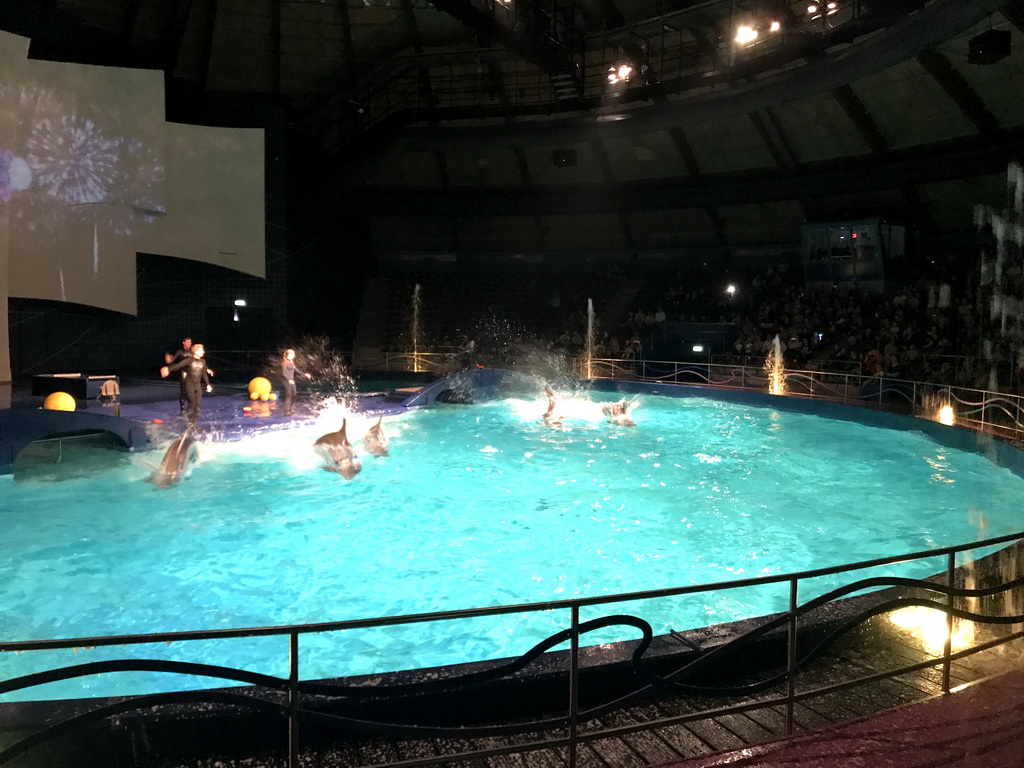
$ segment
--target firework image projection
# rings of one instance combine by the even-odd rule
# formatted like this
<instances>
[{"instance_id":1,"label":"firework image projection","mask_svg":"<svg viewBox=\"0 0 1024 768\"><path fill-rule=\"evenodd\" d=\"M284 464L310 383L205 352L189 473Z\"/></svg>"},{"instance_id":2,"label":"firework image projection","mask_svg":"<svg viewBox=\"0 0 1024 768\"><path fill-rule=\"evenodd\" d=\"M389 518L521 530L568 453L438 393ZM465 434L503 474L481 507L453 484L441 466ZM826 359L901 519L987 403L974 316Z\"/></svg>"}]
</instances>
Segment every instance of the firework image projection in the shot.
<instances>
[{"instance_id":1,"label":"firework image projection","mask_svg":"<svg viewBox=\"0 0 1024 768\"><path fill-rule=\"evenodd\" d=\"M135 312L135 281L124 277L135 273L136 231L166 211L163 121L163 81L159 72L36 61L10 61L11 55L1 48L0 91L0 213L8 219L9 290L11 295L76 302L127 312Z\"/></svg>"}]
</instances>

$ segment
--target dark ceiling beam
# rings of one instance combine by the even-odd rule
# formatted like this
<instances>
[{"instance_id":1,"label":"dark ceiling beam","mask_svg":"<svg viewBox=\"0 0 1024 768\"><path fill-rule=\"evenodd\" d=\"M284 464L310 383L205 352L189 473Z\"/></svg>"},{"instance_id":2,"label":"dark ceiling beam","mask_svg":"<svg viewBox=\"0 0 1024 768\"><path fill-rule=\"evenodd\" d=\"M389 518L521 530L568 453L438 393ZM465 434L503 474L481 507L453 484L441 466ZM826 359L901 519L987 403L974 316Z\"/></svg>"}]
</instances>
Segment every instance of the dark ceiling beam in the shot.
<instances>
[{"instance_id":1,"label":"dark ceiling beam","mask_svg":"<svg viewBox=\"0 0 1024 768\"><path fill-rule=\"evenodd\" d=\"M532 189L533 182L529 172L529 167L525 151L522 147L516 145L513 149L518 171L524 187L528 190ZM547 251L547 227L544 225L541 212L534 211L531 215L538 246L541 251Z\"/></svg>"},{"instance_id":2,"label":"dark ceiling beam","mask_svg":"<svg viewBox=\"0 0 1024 768\"><path fill-rule=\"evenodd\" d=\"M123 52L128 52L131 47L131 41L137 21L141 5L142 0L130 0L122 17L121 27L118 36L119 44Z\"/></svg>"},{"instance_id":3,"label":"dark ceiling beam","mask_svg":"<svg viewBox=\"0 0 1024 768\"><path fill-rule=\"evenodd\" d=\"M1003 16L1021 32L1024 33L1024 7L1018 2L1008 1L999 11Z\"/></svg>"},{"instance_id":4,"label":"dark ceiling beam","mask_svg":"<svg viewBox=\"0 0 1024 768\"><path fill-rule=\"evenodd\" d=\"M889 151L889 144L876 122L869 113L866 107L849 84L843 84L832 90L832 95L874 154L883 155Z\"/></svg>"},{"instance_id":5,"label":"dark ceiling beam","mask_svg":"<svg viewBox=\"0 0 1024 768\"><path fill-rule=\"evenodd\" d=\"M800 169L791 147L771 109L766 108L750 113L748 116L769 152L778 166L787 174L796 174ZM798 200L802 207L807 220L820 219L820 207L815 200L802 195Z\"/></svg>"},{"instance_id":6,"label":"dark ceiling beam","mask_svg":"<svg viewBox=\"0 0 1024 768\"><path fill-rule=\"evenodd\" d=\"M451 188L450 176L446 157L444 152L438 151L434 153L442 188L446 191ZM449 217L449 230L452 249L458 254L460 247L460 239L456 215L458 214L453 213Z\"/></svg>"},{"instance_id":7,"label":"dark ceiling beam","mask_svg":"<svg viewBox=\"0 0 1024 768\"><path fill-rule=\"evenodd\" d=\"M269 33L270 52L269 56L271 69L270 80L270 92L275 95L281 94L282 76L282 21L281 16L282 0L269 0L268 4L269 22Z\"/></svg>"},{"instance_id":8,"label":"dark ceiling beam","mask_svg":"<svg viewBox=\"0 0 1024 768\"><path fill-rule=\"evenodd\" d=\"M669 132L675 146L691 179L698 183L702 180L702 174L696 156L681 127L675 126ZM702 207L705 212L712 227L719 245L727 245L727 239L724 227L724 222L715 207L710 205L703 205Z\"/></svg>"},{"instance_id":9,"label":"dark ceiling beam","mask_svg":"<svg viewBox=\"0 0 1024 768\"><path fill-rule=\"evenodd\" d=\"M891 149L880 128L863 103L848 84L833 90L832 95L865 141L875 156L886 157ZM922 201L918 190L912 180L907 179L898 185L898 189L920 226L931 229L935 229L935 224L932 220L927 206Z\"/></svg>"},{"instance_id":10,"label":"dark ceiling beam","mask_svg":"<svg viewBox=\"0 0 1024 768\"><path fill-rule=\"evenodd\" d=\"M597 138L590 139L590 145L596 157L606 183L613 184L615 180L614 174L604 144ZM629 249L635 247L635 243L631 226L625 211L617 210L616 214L624 241Z\"/></svg>"},{"instance_id":11,"label":"dark ceiling beam","mask_svg":"<svg viewBox=\"0 0 1024 768\"><path fill-rule=\"evenodd\" d=\"M485 13L468 0L429 0L437 9L448 14L519 55L523 59L550 73L556 72L568 62L568 56L542 36L532 31L514 31L502 24L491 14Z\"/></svg>"},{"instance_id":12,"label":"dark ceiling beam","mask_svg":"<svg viewBox=\"0 0 1024 768\"><path fill-rule=\"evenodd\" d=\"M346 70L346 81L348 88L354 87L359 74L356 62L351 20L348 8L347 0L343 0L338 3L339 19L342 28L341 51Z\"/></svg>"},{"instance_id":13,"label":"dark ceiling beam","mask_svg":"<svg viewBox=\"0 0 1024 768\"><path fill-rule=\"evenodd\" d=\"M159 65L169 77L174 75L187 28L192 6L192 0L175 0L170 5L162 44L163 54Z\"/></svg>"},{"instance_id":14,"label":"dark ceiling beam","mask_svg":"<svg viewBox=\"0 0 1024 768\"><path fill-rule=\"evenodd\" d=\"M773 171L669 179L630 181L601 185L559 185L524 191L520 188L488 188L454 189L442 197L436 190L361 187L360 194L346 197L350 204L372 213L448 215L451 210L466 216L593 213L685 209L774 202L835 195L837 191L852 195L899 189L906 183L917 185L1004 173L1007 163L1016 156L1024 139L1024 128L1015 128L984 137L978 136L903 150L894 150L884 157L856 157L804 167L798 174L783 176Z\"/></svg>"},{"instance_id":15,"label":"dark ceiling beam","mask_svg":"<svg viewBox=\"0 0 1024 768\"><path fill-rule=\"evenodd\" d=\"M411 0L401 0L401 13L406 25L408 37L412 42L414 52L418 54L423 53L424 47L416 19ZM417 69L418 99L420 104L424 104L431 110L435 105L435 99L428 68L420 65Z\"/></svg>"},{"instance_id":16,"label":"dark ceiling beam","mask_svg":"<svg viewBox=\"0 0 1024 768\"><path fill-rule=\"evenodd\" d=\"M920 53L916 58L921 65L955 103L960 110L981 133L988 133L999 129L998 121L967 81L953 66L947 57L933 48Z\"/></svg>"},{"instance_id":17,"label":"dark ceiling beam","mask_svg":"<svg viewBox=\"0 0 1024 768\"><path fill-rule=\"evenodd\" d=\"M200 68L197 85L201 91L205 92L207 85L212 55L214 34L219 0L207 0L206 7L206 15L202 39L200 57Z\"/></svg>"}]
</instances>

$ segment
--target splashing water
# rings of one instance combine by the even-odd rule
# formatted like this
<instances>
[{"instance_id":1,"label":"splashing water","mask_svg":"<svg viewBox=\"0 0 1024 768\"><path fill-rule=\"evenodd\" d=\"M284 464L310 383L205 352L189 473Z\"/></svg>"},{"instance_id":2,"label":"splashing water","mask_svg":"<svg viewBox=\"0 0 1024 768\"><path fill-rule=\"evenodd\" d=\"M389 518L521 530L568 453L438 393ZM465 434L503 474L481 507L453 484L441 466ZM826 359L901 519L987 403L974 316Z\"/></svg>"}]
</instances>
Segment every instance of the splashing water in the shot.
<instances>
[{"instance_id":1,"label":"splashing water","mask_svg":"<svg viewBox=\"0 0 1024 768\"><path fill-rule=\"evenodd\" d=\"M1011 358L1021 354L1020 349L1024 341L1024 291L1021 287L1019 263L1024 244L1024 167L1017 163L1010 163L1007 172L1007 208L1001 215L990 207L978 204L975 208L975 223L981 233L990 231L992 246L981 249L980 286L989 295L989 321L994 338L985 338L983 345L983 353L990 367L989 386L990 391L998 391L997 365L1001 359Z\"/></svg>"},{"instance_id":2,"label":"splashing water","mask_svg":"<svg viewBox=\"0 0 1024 768\"><path fill-rule=\"evenodd\" d=\"M312 376L312 384L314 391L311 398L318 409L335 403L351 411L356 401L358 386L344 358L331 347L329 338L325 336L308 336L302 338L298 344L294 345L297 367ZM273 380L280 378L282 351L268 358L264 367L263 375Z\"/></svg>"},{"instance_id":3,"label":"splashing water","mask_svg":"<svg viewBox=\"0 0 1024 768\"><path fill-rule=\"evenodd\" d=\"M785 370L783 357L781 349L780 337L775 335L772 345L764 364L764 369L768 379L768 389L770 394L777 395L784 395L786 386L785 383Z\"/></svg>"}]
</instances>

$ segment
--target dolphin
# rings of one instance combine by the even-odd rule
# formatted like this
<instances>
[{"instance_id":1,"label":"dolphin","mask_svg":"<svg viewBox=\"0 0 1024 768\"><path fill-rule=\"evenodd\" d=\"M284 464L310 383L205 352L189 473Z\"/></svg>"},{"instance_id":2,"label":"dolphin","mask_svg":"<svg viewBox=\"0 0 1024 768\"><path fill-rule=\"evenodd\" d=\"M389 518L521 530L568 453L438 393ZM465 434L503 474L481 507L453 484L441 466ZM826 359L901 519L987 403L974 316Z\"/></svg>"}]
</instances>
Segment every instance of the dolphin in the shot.
<instances>
[{"instance_id":1,"label":"dolphin","mask_svg":"<svg viewBox=\"0 0 1024 768\"><path fill-rule=\"evenodd\" d=\"M635 427L636 425L628 413L635 403L624 398L616 402L602 403L601 408L602 414L608 417L610 422L616 425L621 426Z\"/></svg>"},{"instance_id":2,"label":"dolphin","mask_svg":"<svg viewBox=\"0 0 1024 768\"><path fill-rule=\"evenodd\" d=\"M543 417L543 421L546 426L553 427L560 427L562 424L562 416L557 413L557 399L555 393L550 387L546 385L544 391L548 400L548 407Z\"/></svg>"},{"instance_id":3,"label":"dolphin","mask_svg":"<svg viewBox=\"0 0 1024 768\"><path fill-rule=\"evenodd\" d=\"M346 480L350 480L361 471L361 462L347 436L347 419L343 419L342 427L338 431L325 434L316 440L314 444L314 449L326 462L326 469L337 472L343 476Z\"/></svg>"},{"instance_id":4,"label":"dolphin","mask_svg":"<svg viewBox=\"0 0 1024 768\"><path fill-rule=\"evenodd\" d=\"M181 479L196 456L196 448L189 429L186 429L168 448L157 470L148 480L158 488L167 488Z\"/></svg>"},{"instance_id":5,"label":"dolphin","mask_svg":"<svg viewBox=\"0 0 1024 768\"><path fill-rule=\"evenodd\" d=\"M387 438L382 429L382 415L376 424L372 425L366 433L364 437L364 446L369 454L379 457L384 457L389 455L389 448Z\"/></svg>"}]
</instances>

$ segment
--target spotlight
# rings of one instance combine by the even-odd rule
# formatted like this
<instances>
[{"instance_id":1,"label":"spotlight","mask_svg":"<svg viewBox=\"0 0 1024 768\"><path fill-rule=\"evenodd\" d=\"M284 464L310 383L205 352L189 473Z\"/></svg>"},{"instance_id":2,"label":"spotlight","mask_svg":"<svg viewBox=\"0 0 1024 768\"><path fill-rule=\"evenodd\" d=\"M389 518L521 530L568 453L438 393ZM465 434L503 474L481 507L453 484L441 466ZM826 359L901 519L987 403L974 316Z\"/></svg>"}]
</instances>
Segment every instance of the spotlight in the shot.
<instances>
[{"instance_id":1,"label":"spotlight","mask_svg":"<svg viewBox=\"0 0 1024 768\"><path fill-rule=\"evenodd\" d=\"M730 297L734 296L737 290L737 288L734 284L730 284L726 287L725 291Z\"/></svg>"},{"instance_id":2,"label":"spotlight","mask_svg":"<svg viewBox=\"0 0 1024 768\"><path fill-rule=\"evenodd\" d=\"M771 32L779 32L781 29L781 22L777 21L772 21L769 28Z\"/></svg>"},{"instance_id":3,"label":"spotlight","mask_svg":"<svg viewBox=\"0 0 1024 768\"><path fill-rule=\"evenodd\" d=\"M627 63L623 63L609 67L607 77L609 83L614 84L621 82L625 82L629 80L633 72L633 67Z\"/></svg>"},{"instance_id":4,"label":"spotlight","mask_svg":"<svg viewBox=\"0 0 1024 768\"><path fill-rule=\"evenodd\" d=\"M752 42L754 40L758 37L758 31L749 26L744 25L739 27L736 32L735 41L740 44Z\"/></svg>"},{"instance_id":5,"label":"spotlight","mask_svg":"<svg viewBox=\"0 0 1024 768\"><path fill-rule=\"evenodd\" d=\"M818 6L815 4L810 4L807 8L807 13L810 14L814 14L818 12Z\"/></svg>"},{"instance_id":6,"label":"spotlight","mask_svg":"<svg viewBox=\"0 0 1024 768\"><path fill-rule=\"evenodd\" d=\"M693 345L692 350L695 353L700 353L704 351L704 347L701 345Z\"/></svg>"},{"instance_id":7,"label":"spotlight","mask_svg":"<svg viewBox=\"0 0 1024 768\"><path fill-rule=\"evenodd\" d=\"M245 299L235 299L234 302L234 306L239 307L246 307L247 303Z\"/></svg>"}]
</instances>

